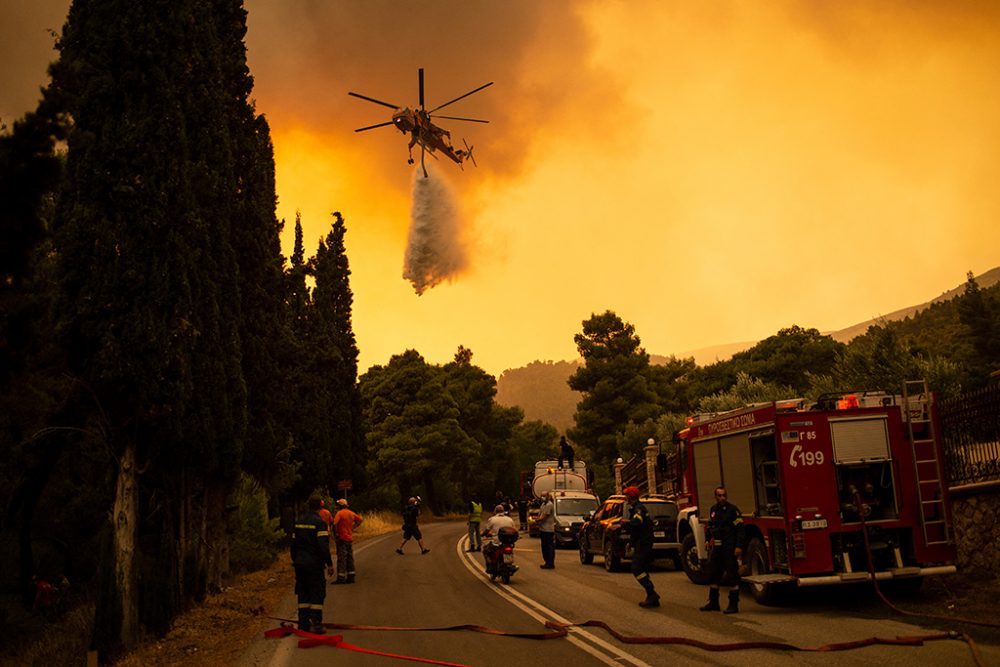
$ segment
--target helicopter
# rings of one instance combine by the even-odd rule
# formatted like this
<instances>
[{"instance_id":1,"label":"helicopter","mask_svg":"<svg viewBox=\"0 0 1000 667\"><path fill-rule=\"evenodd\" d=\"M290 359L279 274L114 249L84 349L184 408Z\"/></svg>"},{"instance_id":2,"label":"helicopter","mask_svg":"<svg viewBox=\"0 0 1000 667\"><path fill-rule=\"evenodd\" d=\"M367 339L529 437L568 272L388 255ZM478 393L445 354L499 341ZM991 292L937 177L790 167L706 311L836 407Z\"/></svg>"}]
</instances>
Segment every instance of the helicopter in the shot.
<instances>
[{"instance_id":1,"label":"helicopter","mask_svg":"<svg viewBox=\"0 0 1000 667\"><path fill-rule=\"evenodd\" d=\"M490 82L430 110L425 110L424 97L424 68L418 68L419 107L411 108L383 101L354 92L348 92L349 95L377 104L394 109L392 120L356 129L355 133L392 125L402 133L410 135L408 164L414 164L413 151L414 146L419 144L421 150L420 161L424 177L428 176L424 161L425 154L429 154L436 159L435 151L439 151L461 167L466 158L477 166L472 154L473 148L463 139L464 149L452 147L450 132L432 122L432 118L482 123L488 123L488 120L436 115L431 115L439 110L492 85Z\"/></svg>"}]
</instances>

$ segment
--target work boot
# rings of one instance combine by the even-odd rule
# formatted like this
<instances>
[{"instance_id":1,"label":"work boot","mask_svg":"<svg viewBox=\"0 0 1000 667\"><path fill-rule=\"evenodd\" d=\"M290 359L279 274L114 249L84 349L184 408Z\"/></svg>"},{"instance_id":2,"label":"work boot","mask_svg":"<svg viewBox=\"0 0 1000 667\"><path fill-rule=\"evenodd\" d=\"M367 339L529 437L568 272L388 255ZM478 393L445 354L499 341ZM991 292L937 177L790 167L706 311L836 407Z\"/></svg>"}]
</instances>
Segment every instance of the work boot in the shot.
<instances>
[{"instance_id":1,"label":"work boot","mask_svg":"<svg viewBox=\"0 0 1000 667\"><path fill-rule=\"evenodd\" d=\"M355 583L355 576L353 575L348 575L344 583L351 584Z\"/></svg>"},{"instance_id":2,"label":"work boot","mask_svg":"<svg viewBox=\"0 0 1000 667\"><path fill-rule=\"evenodd\" d=\"M707 604L699 608L702 611L720 611L721 608L719 604L719 589L714 587L709 589L709 598Z\"/></svg>"},{"instance_id":3,"label":"work boot","mask_svg":"<svg viewBox=\"0 0 1000 667\"><path fill-rule=\"evenodd\" d=\"M311 628L310 632L314 634L325 634L325 630L322 619L322 612L318 610L312 610L310 622L311 622Z\"/></svg>"},{"instance_id":4,"label":"work boot","mask_svg":"<svg viewBox=\"0 0 1000 667\"><path fill-rule=\"evenodd\" d=\"M402 556L404 552L403 552L402 548L398 548L394 551L398 554Z\"/></svg>"},{"instance_id":5,"label":"work boot","mask_svg":"<svg viewBox=\"0 0 1000 667\"><path fill-rule=\"evenodd\" d=\"M346 579L338 577L337 579L331 582L331 585L342 584L343 584L347 583Z\"/></svg>"},{"instance_id":6,"label":"work boot","mask_svg":"<svg viewBox=\"0 0 1000 667\"><path fill-rule=\"evenodd\" d=\"M647 591L647 596L645 600L639 602L639 606L645 608L653 608L661 606L659 602L660 596L654 591Z\"/></svg>"},{"instance_id":7,"label":"work boot","mask_svg":"<svg viewBox=\"0 0 1000 667\"><path fill-rule=\"evenodd\" d=\"M727 608L722 613L729 614L738 613L739 611L738 605L739 599L739 589L734 590L730 590L728 598L729 602Z\"/></svg>"}]
</instances>

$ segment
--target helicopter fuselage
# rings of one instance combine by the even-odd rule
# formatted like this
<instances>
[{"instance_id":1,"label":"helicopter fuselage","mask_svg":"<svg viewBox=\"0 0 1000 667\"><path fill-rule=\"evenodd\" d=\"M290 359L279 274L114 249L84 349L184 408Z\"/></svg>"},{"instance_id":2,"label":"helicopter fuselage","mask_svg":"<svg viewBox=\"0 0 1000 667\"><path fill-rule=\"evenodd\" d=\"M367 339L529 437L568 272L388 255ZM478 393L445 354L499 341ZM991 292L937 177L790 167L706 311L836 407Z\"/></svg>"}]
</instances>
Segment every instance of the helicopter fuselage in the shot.
<instances>
[{"instance_id":1,"label":"helicopter fuselage","mask_svg":"<svg viewBox=\"0 0 1000 667\"><path fill-rule=\"evenodd\" d=\"M450 132L432 123L427 112L404 107L393 114L392 123L400 132L411 135L409 149L418 144L427 151L433 153L439 150L449 158L458 164L462 163L465 156L464 151L456 151L450 143Z\"/></svg>"}]
</instances>

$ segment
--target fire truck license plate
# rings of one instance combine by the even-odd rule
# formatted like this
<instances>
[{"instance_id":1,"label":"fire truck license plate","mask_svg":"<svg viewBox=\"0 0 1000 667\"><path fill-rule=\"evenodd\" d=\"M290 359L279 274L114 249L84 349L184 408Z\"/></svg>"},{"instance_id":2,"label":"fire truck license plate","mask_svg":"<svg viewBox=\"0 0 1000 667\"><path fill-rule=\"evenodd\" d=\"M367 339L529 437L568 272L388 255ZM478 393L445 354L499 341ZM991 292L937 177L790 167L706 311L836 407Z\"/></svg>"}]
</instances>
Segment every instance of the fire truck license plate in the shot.
<instances>
[{"instance_id":1,"label":"fire truck license plate","mask_svg":"<svg viewBox=\"0 0 1000 667\"><path fill-rule=\"evenodd\" d=\"M802 520L801 525L803 530L828 528L828 523L826 518L820 518L822 519L806 520Z\"/></svg>"},{"instance_id":2,"label":"fire truck license plate","mask_svg":"<svg viewBox=\"0 0 1000 667\"><path fill-rule=\"evenodd\" d=\"M659 538L666 538L666 531L654 531L654 537Z\"/></svg>"}]
</instances>

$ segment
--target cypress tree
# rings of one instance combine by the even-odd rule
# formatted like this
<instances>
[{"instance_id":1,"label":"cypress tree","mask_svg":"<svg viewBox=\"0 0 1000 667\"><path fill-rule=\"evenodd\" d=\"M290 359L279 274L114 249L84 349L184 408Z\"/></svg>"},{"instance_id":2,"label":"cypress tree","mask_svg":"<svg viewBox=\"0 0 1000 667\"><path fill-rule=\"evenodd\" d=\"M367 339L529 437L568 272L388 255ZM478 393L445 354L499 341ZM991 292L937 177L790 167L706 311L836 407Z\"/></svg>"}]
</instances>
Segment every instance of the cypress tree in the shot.
<instances>
[{"instance_id":1,"label":"cypress tree","mask_svg":"<svg viewBox=\"0 0 1000 667\"><path fill-rule=\"evenodd\" d=\"M65 185L56 208L60 330L71 363L93 396L93 412L117 465L102 598L99 602L96 643L107 654L134 645L141 625L162 632L185 602L218 584L226 569L225 498L238 474L247 428L249 350L261 358L249 340L276 326L277 314L249 333L246 291L256 292L276 280L273 208L273 177L266 127L247 107L250 83L242 43L246 20L240 1L160 0L138 3L127 0L74 1L60 43L60 60L52 67L53 85L62 95L75 127L69 137ZM256 391L270 372L265 365L249 384ZM142 595L136 583L143 572Z\"/></svg>"},{"instance_id":2,"label":"cypress tree","mask_svg":"<svg viewBox=\"0 0 1000 667\"><path fill-rule=\"evenodd\" d=\"M353 298L349 283L350 271L344 241L346 228L342 214L335 212L331 230L320 244L311 265L316 283L313 293L314 329L313 352L321 356L321 365L325 366L324 381L327 386L327 415L332 453L331 474L338 479L352 479L360 485L362 481L363 462L360 399L357 387L357 366L358 350L351 323Z\"/></svg>"}]
</instances>

